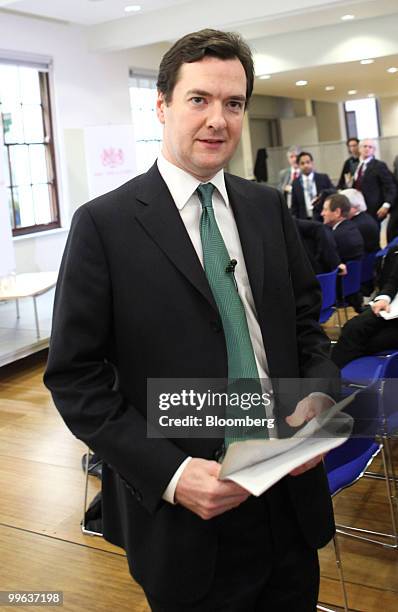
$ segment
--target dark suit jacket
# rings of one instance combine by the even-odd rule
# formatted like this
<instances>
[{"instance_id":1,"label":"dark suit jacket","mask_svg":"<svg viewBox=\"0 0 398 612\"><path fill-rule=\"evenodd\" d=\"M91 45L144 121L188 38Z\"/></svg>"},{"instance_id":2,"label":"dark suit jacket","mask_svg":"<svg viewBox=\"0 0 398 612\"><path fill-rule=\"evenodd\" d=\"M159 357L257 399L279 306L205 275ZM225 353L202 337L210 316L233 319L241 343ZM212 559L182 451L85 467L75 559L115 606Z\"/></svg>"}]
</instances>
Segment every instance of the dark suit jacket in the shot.
<instances>
[{"instance_id":1,"label":"dark suit jacket","mask_svg":"<svg viewBox=\"0 0 398 612\"><path fill-rule=\"evenodd\" d=\"M304 194L302 175L293 181L292 186L292 201L291 212L296 218L307 219L307 213ZM333 185L328 175L315 172L314 177L318 196L323 189L332 189Z\"/></svg>"},{"instance_id":2,"label":"dark suit jacket","mask_svg":"<svg viewBox=\"0 0 398 612\"><path fill-rule=\"evenodd\" d=\"M350 156L344 163L340 177L337 185L337 189L341 190L347 188L345 177L346 174L350 173L353 178L356 169L359 163L359 159L352 156Z\"/></svg>"},{"instance_id":3,"label":"dark suit jacket","mask_svg":"<svg viewBox=\"0 0 398 612\"><path fill-rule=\"evenodd\" d=\"M196 601L207 592L214 573L220 517L206 522L183 507L164 502L161 497L172 476L187 455L212 459L221 439L181 439L151 438L147 436L147 378L225 378L227 374L227 352L220 317L204 272L174 202L155 164L148 172L79 208L75 214L62 262L56 294L52 336L45 381L68 428L104 459L103 476L104 533L107 538L124 546L132 575L147 591L160 600ZM288 210L279 191L226 174L226 184L240 236L271 376L320 378L337 377L339 372L327 357L329 342L318 325L321 298L319 286L310 268ZM300 476L286 478L290 498L305 539L310 547L321 547L332 537L334 529L331 501L322 464ZM119 379L118 389L113 389L115 368Z\"/></svg>"},{"instance_id":4,"label":"dark suit jacket","mask_svg":"<svg viewBox=\"0 0 398 612\"><path fill-rule=\"evenodd\" d=\"M398 291L398 250L397 246L392 246L387 252L381 261L378 261L378 267L376 272L377 278L377 282L379 289L378 294L386 294L393 300Z\"/></svg>"},{"instance_id":5,"label":"dark suit jacket","mask_svg":"<svg viewBox=\"0 0 398 612\"><path fill-rule=\"evenodd\" d=\"M348 261L361 259L364 254L364 244L362 236L358 228L350 220L345 219L337 226L335 230L330 229L333 234L341 260L344 264Z\"/></svg>"},{"instance_id":6,"label":"dark suit jacket","mask_svg":"<svg viewBox=\"0 0 398 612\"><path fill-rule=\"evenodd\" d=\"M326 273L336 269L341 262L333 234L325 225L315 221L299 219L296 218L295 221L306 252L315 274Z\"/></svg>"},{"instance_id":7,"label":"dark suit jacket","mask_svg":"<svg viewBox=\"0 0 398 612\"><path fill-rule=\"evenodd\" d=\"M363 175L358 189L363 193L367 206L367 212L375 218L377 211L384 202L389 202L393 206L395 202L396 190L392 174L385 163L376 159L372 159L367 165L366 170Z\"/></svg>"},{"instance_id":8,"label":"dark suit jacket","mask_svg":"<svg viewBox=\"0 0 398 612\"><path fill-rule=\"evenodd\" d=\"M362 236L364 243L364 248L366 253L374 252L380 249L380 229L379 225L375 220L375 219L365 212L361 212L353 217L351 220L356 226L360 232Z\"/></svg>"}]
</instances>

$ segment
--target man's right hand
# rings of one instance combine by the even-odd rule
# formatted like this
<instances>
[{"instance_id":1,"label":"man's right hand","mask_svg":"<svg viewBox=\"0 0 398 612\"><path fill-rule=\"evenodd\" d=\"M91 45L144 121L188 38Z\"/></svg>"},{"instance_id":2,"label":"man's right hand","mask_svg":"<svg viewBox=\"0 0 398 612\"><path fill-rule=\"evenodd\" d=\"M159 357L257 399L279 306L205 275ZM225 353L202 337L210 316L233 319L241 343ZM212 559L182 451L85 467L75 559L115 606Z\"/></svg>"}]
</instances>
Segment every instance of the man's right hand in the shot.
<instances>
[{"instance_id":1,"label":"man's right hand","mask_svg":"<svg viewBox=\"0 0 398 612\"><path fill-rule=\"evenodd\" d=\"M371 307L373 312L376 316L379 316L381 311L385 311L388 312L390 311L390 307L389 302L383 299L380 299L373 303Z\"/></svg>"},{"instance_id":2,"label":"man's right hand","mask_svg":"<svg viewBox=\"0 0 398 612\"><path fill-rule=\"evenodd\" d=\"M196 514L204 520L210 519L240 505L243 502L250 496L250 493L232 481L226 481L217 480L222 466L218 462L197 458L192 458L184 469L178 481L175 491L175 501Z\"/></svg>"}]
</instances>

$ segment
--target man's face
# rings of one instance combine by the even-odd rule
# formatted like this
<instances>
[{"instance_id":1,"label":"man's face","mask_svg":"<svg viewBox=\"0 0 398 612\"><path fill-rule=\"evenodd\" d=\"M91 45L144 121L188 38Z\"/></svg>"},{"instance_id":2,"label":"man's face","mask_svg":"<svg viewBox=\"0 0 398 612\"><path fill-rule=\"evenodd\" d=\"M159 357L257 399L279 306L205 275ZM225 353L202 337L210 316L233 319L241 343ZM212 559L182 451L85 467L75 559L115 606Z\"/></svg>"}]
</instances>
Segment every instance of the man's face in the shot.
<instances>
[{"instance_id":1,"label":"man's face","mask_svg":"<svg viewBox=\"0 0 398 612\"><path fill-rule=\"evenodd\" d=\"M359 143L355 140L349 140L348 143L348 150L351 156L355 157L359 157Z\"/></svg>"},{"instance_id":2,"label":"man's face","mask_svg":"<svg viewBox=\"0 0 398 612\"><path fill-rule=\"evenodd\" d=\"M361 157L364 160L374 155L375 151L375 147L373 142L370 140L364 140L360 145L359 149Z\"/></svg>"},{"instance_id":3,"label":"man's face","mask_svg":"<svg viewBox=\"0 0 398 612\"><path fill-rule=\"evenodd\" d=\"M295 153L288 153L288 162L291 167L296 167L297 163L297 154Z\"/></svg>"},{"instance_id":4,"label":"man's face","mask_svg":"<svg viewBox=\"0 0 398 612\"><path fill-rule=\"evenodd\" d=\"M243 122L246 96L246 74L239 59L223 60L212 57L206 57L197 62L185 63L181 66L169 106L165 101L163 95L159 92L157 102L157 115L164 127L163 144L162 151L167 160L202 181L210 180L232 157L240 140Z\"/></svg>"},{"instance_id":5,"label":"man's face","mask_svg":"<svg viewBox=\"0 0 398 612\"><path fill-rule=\"evenodd\" d=\"M332 226L340 220L340 209L338 208L334 211L330 211L330 200L325 200L321 214L323 218L323 223L327 225Z\"/></svg>"},{"instance_id":6,"label":"man's face","mask_svg":"<svg viewBox=\"0 0 398 612\"><path fill-rule=\"evenodd\" d=\"M305 155L300 158L299 165L301 173L305 175L310 175L313 170L313 165L314 167L313 160L307 155Z\"/></svg>"}]
</instances>

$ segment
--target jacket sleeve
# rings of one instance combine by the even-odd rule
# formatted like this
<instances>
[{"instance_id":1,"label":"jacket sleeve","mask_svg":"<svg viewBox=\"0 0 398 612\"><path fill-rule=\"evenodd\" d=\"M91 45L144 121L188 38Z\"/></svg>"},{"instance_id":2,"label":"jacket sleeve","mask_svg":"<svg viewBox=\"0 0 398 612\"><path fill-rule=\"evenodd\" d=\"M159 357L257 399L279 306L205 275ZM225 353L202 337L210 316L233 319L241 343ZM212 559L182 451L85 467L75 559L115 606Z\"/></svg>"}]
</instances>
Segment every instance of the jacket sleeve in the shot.
<instances>
[{"instance_id":1,"label":"jacket sleeve","mask_svg":"<svg viewBox=\"0 0 398 612\"><path fill-rule=\"evenodd\" d=\"M381 188L383 196L383 200L382 204L386 202L393 206L395 202L396 194L396 188L392 174L385 163L380 161L379 164L379 170L378 175Z\"/></svg>"},{"instance_id":2,"label":"jacket sleeve","mask_svg":"<svg viewBox=\"0 0 398 612\"><path fill-rule=\"evenodd\" d=\"M125 399L115 384L115 373L110 361L113 334L112 289L105 250L88 205L84 205L75 213L62 261L56 292L49 356L44 381L51 392L55 404L67 426L77 438L83 441L122 477L139 502L150 512L154 512L161 501L162 495L175 471L187 455L166 438L147 438L147 419Z\"/></svg>"}]
</instances>

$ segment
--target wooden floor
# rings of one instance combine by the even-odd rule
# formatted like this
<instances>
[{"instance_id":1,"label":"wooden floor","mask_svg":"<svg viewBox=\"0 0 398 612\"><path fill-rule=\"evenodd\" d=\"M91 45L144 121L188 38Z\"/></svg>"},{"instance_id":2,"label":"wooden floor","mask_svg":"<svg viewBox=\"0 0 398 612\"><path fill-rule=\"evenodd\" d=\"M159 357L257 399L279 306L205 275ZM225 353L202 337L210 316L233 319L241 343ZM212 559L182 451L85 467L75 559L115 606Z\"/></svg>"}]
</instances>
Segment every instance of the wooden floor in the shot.
<instances>
[{"instance_id":1,"label":"wooden floor","mask_svg":"<svg viewBox=\"0 0 398 612\"><path fill-rule=\"evenodd\" d=\"M64 610L78 612L99 612L113 610L120 612L147 612L148 608L141 590L130 577L124 551L107 543L101 538L82 535L79 527L82 514L84 480L80 464L85 447L67 430L41 381L46 355L39 354L0 370L0 590L62 590L64 594ZM398 611L398 551L341 538L341 548L350 606L350 610L394 612ZM387 504L383 496L383 483L364 479L352 488L340 494L335 501L336 519L340 521L381 530L389 529ZM333 550L330 544L321 553L321 583L320 602L337 611L342 603ZM90 500L99 488L98 480L90 476Z\"/></svg>"}]
</instances>

